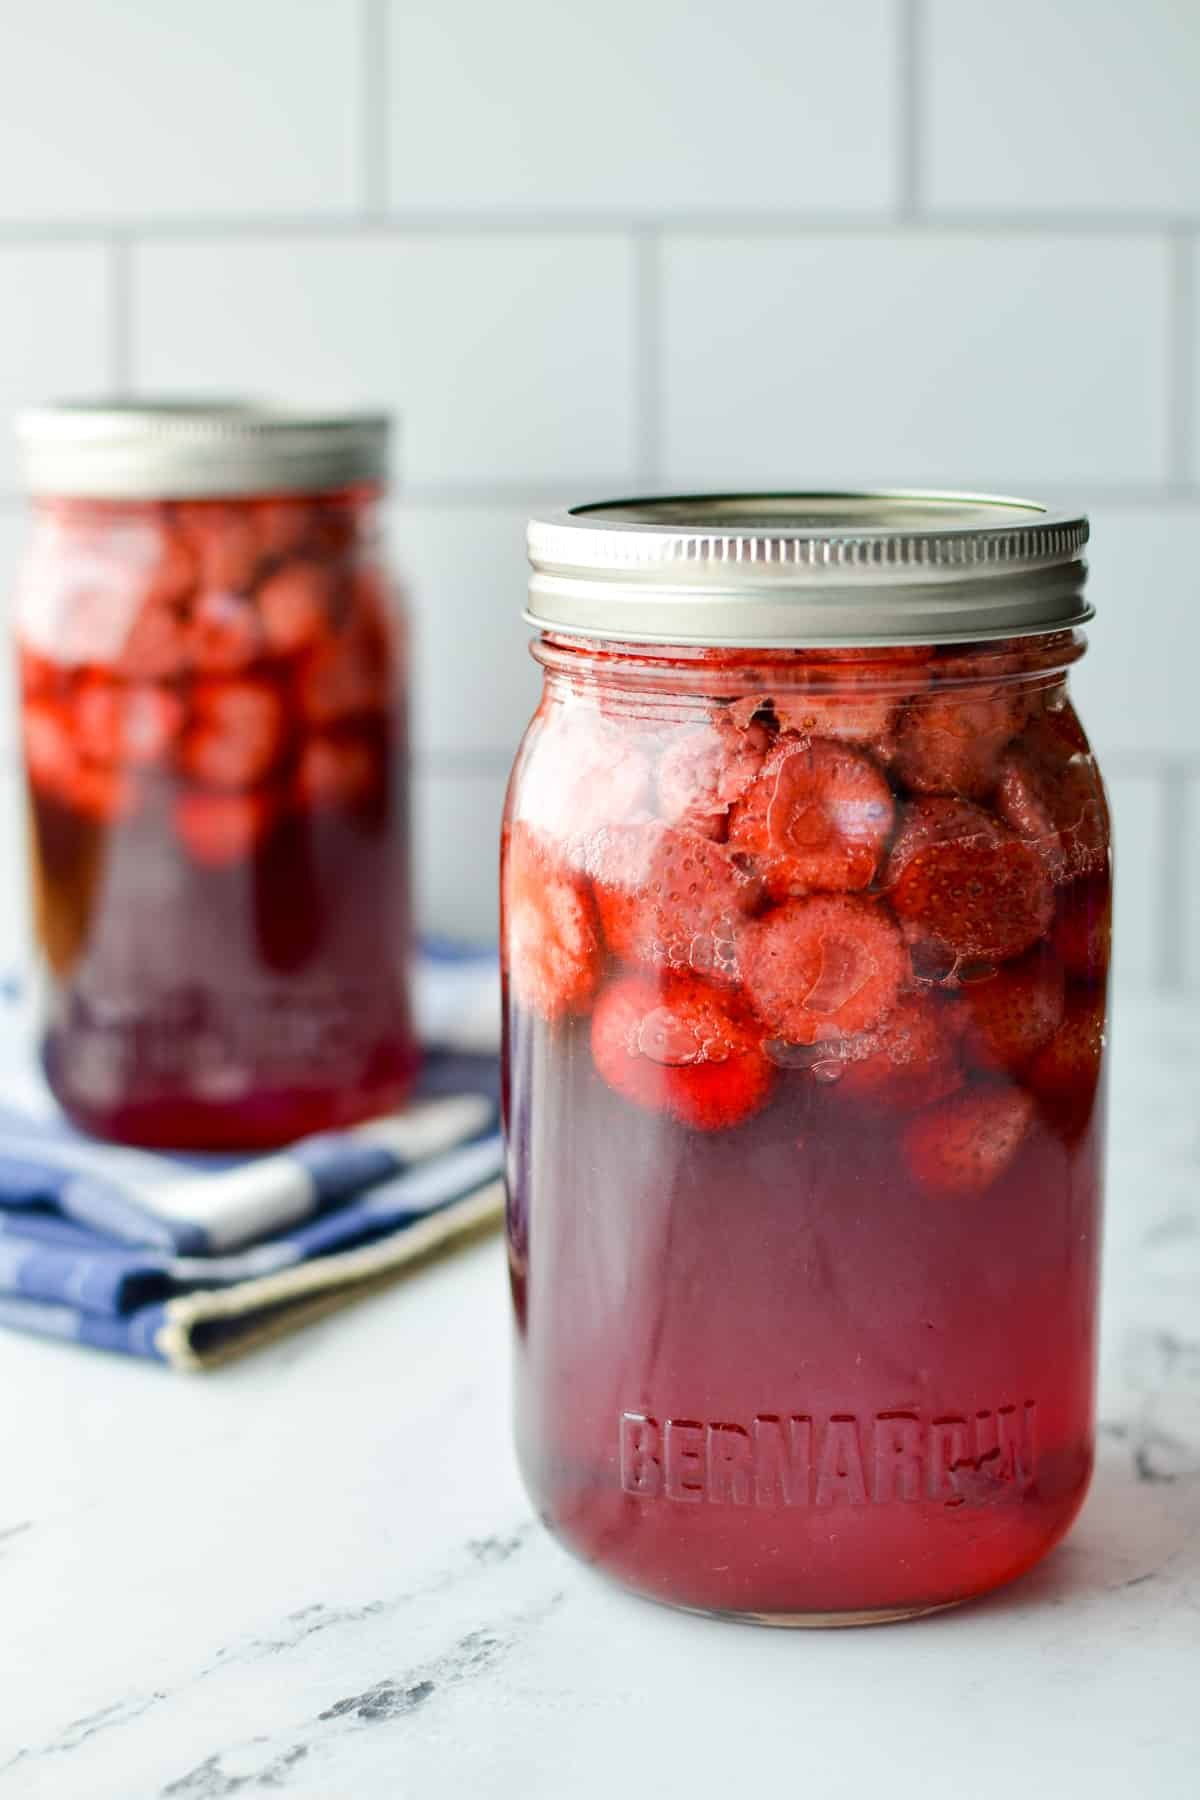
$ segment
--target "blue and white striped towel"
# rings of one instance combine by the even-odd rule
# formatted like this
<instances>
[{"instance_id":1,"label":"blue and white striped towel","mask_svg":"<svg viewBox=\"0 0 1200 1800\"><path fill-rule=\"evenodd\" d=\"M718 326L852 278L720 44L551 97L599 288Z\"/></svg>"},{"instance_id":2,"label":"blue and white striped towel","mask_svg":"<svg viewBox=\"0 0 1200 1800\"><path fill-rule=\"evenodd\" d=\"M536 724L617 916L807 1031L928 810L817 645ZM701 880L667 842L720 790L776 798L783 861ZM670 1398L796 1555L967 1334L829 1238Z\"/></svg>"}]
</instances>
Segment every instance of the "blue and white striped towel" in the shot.
<instances>
[{"instance_id":1,"label":"blue and white striped towel","mask_svg":"<svg viewBox=\"0 0 1200 1800\"><path fill-rule=\"evenodd\" d=\"M496 976L494 955L451 953L441 947L422 956L417 983L418 1015L429 1052L420 1097L407 1112L344 1132L321 1134L274 1155L243 1158L153 1155L100 1144L73 1131L57 1110L32 1060L11 983L0 997L0 1324L192 1368L208 1366L336 1307L435 1252L494 1224L502 1212L502 1153L497 1127Z\"/></svg>"}]
</instances>

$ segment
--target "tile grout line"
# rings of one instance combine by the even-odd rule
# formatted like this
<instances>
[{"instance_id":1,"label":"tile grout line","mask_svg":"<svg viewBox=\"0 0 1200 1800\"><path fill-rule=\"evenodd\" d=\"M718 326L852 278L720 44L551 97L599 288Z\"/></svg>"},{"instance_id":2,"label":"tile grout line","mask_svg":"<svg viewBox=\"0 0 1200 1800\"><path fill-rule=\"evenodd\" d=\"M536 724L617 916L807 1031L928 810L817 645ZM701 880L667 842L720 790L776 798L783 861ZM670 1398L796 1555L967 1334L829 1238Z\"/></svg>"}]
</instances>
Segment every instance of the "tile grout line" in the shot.
<instances>
[{"instance_id":1,"label":"tile grout line","mask_svg":"<svg viewBox=\"0 0 1200 1800\"><path fill-rule=\"evenodd\" d=\"M116 232L145 243L207 242L219 237L242 242L297 237L489 236L554 235L581 237L610 236L635 230L743 238L779 236L905 236L905 221L892 209L805 211L734 211L699 208L646 212L618 208L579 212L386 207L386 191L375 208L235 216L215 214L29 222L0 221L0 247L34 249L47 244L103 241ZM1117 238L1184 236L1200 231L1200 214L1069 210L1036 212L924 211L916 222L922 231L945 235ZM386 154L387 116L385 106L371 142L372 186L387 186L379 152ZM364 127L358 160L365 166L367 133Z\"/></svg>"},{"instance_id":2,"label":"tile grout line","mask_svg":"<svg viewBox=\"0 0 1200 1800\"><path fill-rule=\"evenodd\" d=\"M1169 233L1169 277L1166 332L1167 426L1167 481L1174 487L1186 489L1191 478L1195 362L1194 358L1195 306L1194 259L1195 240L1190 230L1178 226Z\"/></svg>"},{"instance_id":3,"label":"tile grout line","mask_svg":"<svg viewBox=\"0 0 1200 1800\"><path fill-rule=\"evenodd\" d=\"M126 397L131 392L133 373L133 346L132 247L129 237L123 233L114 233L108 243L107 300L109 311L109 359L111 388L116 397Z\"/></svg>"},{"instance_id":4,"label":"tile grout line","mask_svg":"<svg viewBox=\"0 0 1200 1800\"><path fill-rule=\"evenodd\" d=\"M922 78L922 61L925 45L925 20L922 0L902 0L898 15L896 54L896 134L895 157L897 218L904 222L915 222L921 214L924 86Z\"/></svg>"},{"instance_id":5,"label":"tile grout line","mask_svg":"<svg viewBox=\"0 0 1200 1800\"><path fill-rule=\"evenodd\" d=\"M388 192L389 120L389 81L388 77L389 21L387 0L359 0L362 44L362 115L361 138L363 213L366 220L376 222L386 217Z\"/></svg>"},{"instance_id":6,"label":"tile grout line","mask_svg":"<svg viewBox=\"0 0 1200 1800\"><path fill-rule=\"evenodd\" d=\"M1161 832L1158 861L1159 892L1157 897L1158 941L1154 985L1162 993L1177 992L1185 986L1187 970L1187 927L1184 907L1188 872L1185 866L1189 809L1189 772L1186 766L1174 760L1168 762L1158 778L1162 803Z\"/></svg>"},{"instance_id":7,"label":"tile grout line","mask_svg":"<svg viewBox=\"0 0 1200 1800\"><path fill-rule=\"evenodd\" d=\"M661 480L662 425L661 240L657 229L639 228L634 234L634 409L637 480L646 489L655 487Z\"/></svg>"}]
</instances>

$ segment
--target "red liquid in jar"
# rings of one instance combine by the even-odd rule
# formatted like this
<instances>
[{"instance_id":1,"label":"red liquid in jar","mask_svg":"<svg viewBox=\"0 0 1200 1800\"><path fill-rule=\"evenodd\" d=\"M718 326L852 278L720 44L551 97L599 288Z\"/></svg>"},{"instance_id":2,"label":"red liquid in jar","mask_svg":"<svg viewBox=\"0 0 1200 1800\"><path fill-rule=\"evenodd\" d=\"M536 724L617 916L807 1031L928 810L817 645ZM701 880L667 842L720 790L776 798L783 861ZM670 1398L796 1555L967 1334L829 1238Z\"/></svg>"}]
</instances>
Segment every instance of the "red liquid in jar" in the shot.
<instances>
[{"instance_id":1,"label":"red liquid in jar","mask_svg":"<svg viewBox=\"0 0 1200 1800\"><path fill-rule=\"evenodd\" d=\"M516 1322L517 1442L525 1479L543 1519L581 1556L647 1595L705 1611L787 1620L850 1620L920 1612L984 1592L1036 1563L1071 1524L1090 1480L1103 1114L1100 1074L1109 909L1104 800L1073 715L1027 679L1014 709L988 714L979 689L955 690L948 718L889 706L873 722L834 692L818 739L776 703L722 727L724 754L685 724L551 703L541 730L558 759L579 772L601 821L576 798L559 818L543 802L537 730L513 789L506 896L510 1254ZM812 748L849 715L852 757ZM704 775L683 793L679 773L703 751ZM650 773L642 792L626 765L636 746Z\"/></svg>"},{"instance_id":2,"label":"red liquid in jar","mask_svg":"<svg viewBox=\"0 0 1200 1800\"><path fill-rule=\"evenodd\" d=\"M168 508L69 506L25 578L22 677L36 935L48 980L43 1059L57 1098L80 1125L101 1135L145 1145L226 1148L268 1145L395 1107L409 1091L416 1064L407 1003L407 838L402 647L383 611L379 579L359 540L368 497L351 494L311 500L194 503ZM37 616L58 595L58 626L48 634Z\"/></svg>"}]
</instances>

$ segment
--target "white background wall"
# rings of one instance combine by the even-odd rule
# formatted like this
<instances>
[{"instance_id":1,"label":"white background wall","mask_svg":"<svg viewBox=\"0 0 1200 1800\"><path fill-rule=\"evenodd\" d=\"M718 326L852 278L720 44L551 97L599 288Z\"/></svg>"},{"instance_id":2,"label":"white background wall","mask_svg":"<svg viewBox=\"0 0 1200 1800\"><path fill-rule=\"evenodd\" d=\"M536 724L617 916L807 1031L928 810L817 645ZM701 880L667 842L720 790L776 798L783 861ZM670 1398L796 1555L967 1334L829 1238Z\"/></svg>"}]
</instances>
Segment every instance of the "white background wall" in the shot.
<instances>
[{"instance_id":1,"label":"white background wall","mask_svg":"<svg viewBox=\"0 0 1200 1800\"><path fill-rule=\"evenodd\" d=\"M653 486L873 482L992 486L1090 506L1095 524L1093 649L1076 686L1110 777L1119 826L1121 971L1129 982L1200 986L1200 423L1200 0L604 0L44 0L5 8L0 33L0 413L45 396L239 389L315 404L386 403L404 413L403 487L395 544L413 579L420 629L417 695L419 886L426 920L457 929L489 927L493 838L505 771L535 688L521 629L524 519L532 506ZM5 581L22 529L15 458L0 432L0 575Z\"/></svg>"}]
</instances>

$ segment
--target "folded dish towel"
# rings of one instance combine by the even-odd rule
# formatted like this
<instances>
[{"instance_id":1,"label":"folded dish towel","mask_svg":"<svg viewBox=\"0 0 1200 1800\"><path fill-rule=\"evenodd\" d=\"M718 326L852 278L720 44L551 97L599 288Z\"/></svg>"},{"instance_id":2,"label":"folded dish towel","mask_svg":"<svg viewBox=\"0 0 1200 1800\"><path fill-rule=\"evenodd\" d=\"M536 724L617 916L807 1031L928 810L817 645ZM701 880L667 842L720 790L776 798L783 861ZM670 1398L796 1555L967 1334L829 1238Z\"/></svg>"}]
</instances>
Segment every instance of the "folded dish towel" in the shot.
<instances>
[{"instance_id":1,"label":"folded dish towel","mask_svg":"<svg viewBox=\"0 0 1200 1800\"><path fill-rule=\"evenodd\" d=\"M441 946L423 954L417 978L418 1019L429 1050L418 1099L402 1114L304 1140L282 1153L244 1158L154 1155L100 1144L73 1131L58 1112L30 1057L12 983L0 1003L0 1324L195 1369L208 1367L343 1305L438 1252L494 1226L503 1210L495 1048L498 1016L495 955L454 953Z\"/></svg>"}]
</instances>

